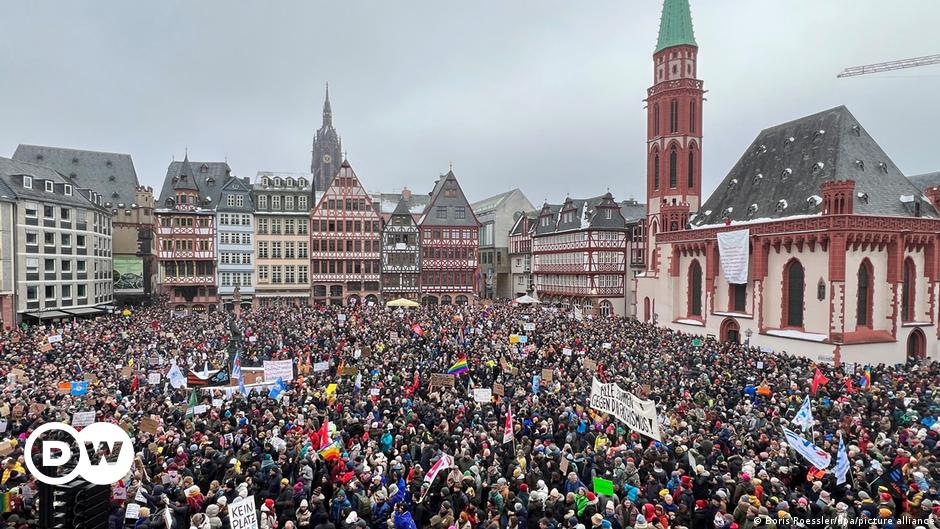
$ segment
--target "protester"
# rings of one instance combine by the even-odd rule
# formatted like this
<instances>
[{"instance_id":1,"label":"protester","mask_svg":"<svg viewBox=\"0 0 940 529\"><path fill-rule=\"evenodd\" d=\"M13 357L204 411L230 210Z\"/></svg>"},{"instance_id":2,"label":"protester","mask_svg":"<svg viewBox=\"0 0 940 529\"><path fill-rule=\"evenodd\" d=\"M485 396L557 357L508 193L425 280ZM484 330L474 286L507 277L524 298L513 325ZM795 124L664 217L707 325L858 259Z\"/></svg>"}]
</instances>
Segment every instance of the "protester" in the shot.
<instances>
[{"instance_id":1,"label":"protester","mask_svg":"<svg viewBox=\"0 0 940 529\"><path fill-rule=\"evenodd\" d=\"M37 518L37 484L25 469L23 447L30 432L46 421L71 422L76 412L95 411L95 420L117 423L131 434L137 454L131 474L114 486L114 508L122 514L128 503L140 503L140 516L126 527L164 527L167 515L176 528L218 529L231 527L231 504L253 497L260 528L476 528L751 529L774 522L830 529L854 525L940 529L938 442L940 435L940 369L937 364L901 366L874 365L834 368L799 357L689 335L622 318L581 318L566 309L495 304L487 307L441 306L393 310L375 306L262 308L235 315L217 312L179 317L161 305L87 320L24 328L0 334L1 422L0 518L7 527ZM650 439L589 405L593 377L655 402L662 442ZM245 386L175 388L174 366L194 381L205 371L230 376L237 352ZM785 440L783 426L825 451L832 464L816 469ZM280 382L244 380L267 360L292 360L294 378ZM841 437L848 463L844 483L836 477ZM477 403L473 390L492 388L493 399ZM75 381L88 381L87 393L74 386ZM859 517L881 518L858 524Z\"/></svg>"}]
</instances>

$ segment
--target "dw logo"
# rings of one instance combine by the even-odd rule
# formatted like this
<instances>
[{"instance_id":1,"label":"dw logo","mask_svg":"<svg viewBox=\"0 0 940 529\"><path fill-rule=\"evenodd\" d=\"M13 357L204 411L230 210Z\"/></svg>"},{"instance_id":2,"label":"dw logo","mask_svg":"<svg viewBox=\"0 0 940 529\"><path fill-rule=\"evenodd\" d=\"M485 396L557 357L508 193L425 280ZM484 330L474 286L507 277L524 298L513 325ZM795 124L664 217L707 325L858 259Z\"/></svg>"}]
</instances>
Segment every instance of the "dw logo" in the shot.
<instances>
[{"instance_id":1,"label":"dw logo","mask_svg":"<svg viewBox=\"0 0 940 529\"><path fill-rule=\"evenodd\" d=\"M134 455L133 442L123 429L112 423L97 422L85 427L79 432L69 425L58 422L50 422L40 426L27 438L25 449L27 469L40 481L50 485L62 485L79 476L96 485L110 485L124 478L132 468ZM62 476L47 476L41 472L34 462L33 449L37 440L41 445L42 467L60 467L69 463L73 458L72 448L77 445L78 463L73 470ZM39 439L45 432L66 432L75 441L54 439Z\"/></svg>"}]
</instances>

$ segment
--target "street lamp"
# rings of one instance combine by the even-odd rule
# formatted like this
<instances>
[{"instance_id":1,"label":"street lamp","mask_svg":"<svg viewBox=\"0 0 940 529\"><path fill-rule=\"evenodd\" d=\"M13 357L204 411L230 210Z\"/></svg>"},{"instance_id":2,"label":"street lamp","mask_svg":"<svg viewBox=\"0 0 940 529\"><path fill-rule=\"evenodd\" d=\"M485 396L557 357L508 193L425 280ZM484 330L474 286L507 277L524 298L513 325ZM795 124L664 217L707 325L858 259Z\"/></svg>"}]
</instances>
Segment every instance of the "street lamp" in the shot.
<instances>
[{"instance_id":1,"label":"street lamp","mask_svg":"<svg viewBox=\"0 0 940 529\"><path fill-rule=\"evenodd\" d=\"M753 333L752 329L748 328L749 329L746 329L744 334L746 338L745 342L745 346L748 347L749 345L750 338Z\"/></svg>"}]
</instances>

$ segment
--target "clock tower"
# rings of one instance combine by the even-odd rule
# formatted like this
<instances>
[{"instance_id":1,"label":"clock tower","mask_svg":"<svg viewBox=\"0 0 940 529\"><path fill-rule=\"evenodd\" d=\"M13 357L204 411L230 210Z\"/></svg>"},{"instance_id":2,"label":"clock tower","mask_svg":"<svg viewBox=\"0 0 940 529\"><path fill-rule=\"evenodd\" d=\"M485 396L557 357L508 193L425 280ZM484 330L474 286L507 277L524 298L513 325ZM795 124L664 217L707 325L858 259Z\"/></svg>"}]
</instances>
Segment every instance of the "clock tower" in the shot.
<instances>
[{"instance_id":1,"label":"clock tower","mask_svg":"<svg viewBox=\"0 0 940 529\"><path fill-rule=\"evenodd\" d=\"M326 96L323 108L322 126L315 134L312 147L311 173L313 174L313 186L315 191L324 191L329 185L332 179L339 170L342 161L342 151L341 140L332 123L332 115L328 83L326 89Z\"/></svg>"}]
</instances>

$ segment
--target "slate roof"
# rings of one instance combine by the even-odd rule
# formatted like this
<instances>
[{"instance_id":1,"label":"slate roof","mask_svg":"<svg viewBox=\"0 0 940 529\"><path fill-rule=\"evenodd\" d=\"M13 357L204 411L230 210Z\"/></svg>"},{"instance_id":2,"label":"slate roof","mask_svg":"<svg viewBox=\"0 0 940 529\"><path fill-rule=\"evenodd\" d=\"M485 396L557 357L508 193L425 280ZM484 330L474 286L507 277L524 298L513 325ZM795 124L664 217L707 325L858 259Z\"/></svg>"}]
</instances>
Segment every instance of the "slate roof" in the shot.
<instances>
[{"instance_id":1,"label":"slate roof","mask_svg":"<svg viewBox=\"0 0 940 529\"><path fill-rule=\"evenodd\" d=\"M10 158L0 157L0 181L3 185L0 189L0 195L6 195L13 199L42 201L75 206L79 207L104 209L88 200L78 187L73 184L64 176L48 167L26 162L16 161ZM33 179L32 188L26 188L22 186L22 175L30 175ZM54 182L54 192L45 192L45 183L48 179ZM73 192L71 196L65 195L64 188L65 184L73 185Z\"/></svg>"},{"instance_id":2,"label":"slate roof","mask_svg":"<svg viewBox=\"0 0 940 529\"><path fill-rule=\"evenodd\" d=\"M225 162L210 162L188 161L193 173L191 178L199 192L200 202L204 202L206 198L210 199L208 203L201 203L200 207L204 209L214 209L220 201L221 191L226 182L226 178L231 176L231 167ZM166 198L175 198L173 178L179 176L181 170L185 171L183 165L188 159L181 161L174 161L169 164L157 204L157 208L166 208Z\"/></svg>"},{"instance_id":3,"label":"slate roof","mask_svg":"<svg viewBox=\"0 0 940 529\"><path fill-rule=\"evenodd\" d=\"M826 181L851 179L855 181L854 213L858 214L892 216L913 216L915 210L912 200L902 201L902 197L912 197L922 201L921 214L928 217L938 216L920 190L908 180L844 105L762 130L736 164L691 220L692 226L723 224L725 216L734 221L752 221L821 214L821 185Z\"/></svg>"},{"instance_id":4,"label":"slate roof","mask_svg":"<svg viewBox=\"0 0 940 529\"><path fill-rule=\"evenodd\" d=\"M127 154L45 146L19 144L13 156L14 160L32 163L47 167L67 177L75 187L91 189L102 196L102 203L123 204L129 206L136 202L136 192L140 184L131 156Z\"/></svg>"},{"instance_id":5,"label":"slate roof","mask_svg":"<svg viewBox=\"0 0 940 529\"><path fill-rule=\"evenodd\" d=\"M440 226L447 227L453 226L460 227L479 226L479 222L473 210L467 200L452 170L442 176L435 182L435 186L430 195L430 199L417 224L422 225ZM464 219L456 219L453 213L453 208L460 206L466 207ZM437 218L436 209L439 205L448 207L447 218L443 219ZM452 186L456 189L456 195L449 198L443 190Z\"/></svg>"},{"instance_id":6,"label":"slate roof","mask_svg":"<svg viewBox=\"0 0 940 529\"><path fill-rule=\"evenodd\" d=\"M620 202L621 215L622 215L627 223L632 223L637 222L645 218L646 214L646 204L640 203L633 199Z\"/></svg>"},{"instance_id":7,"label":"slate roof","mask_svg":"<svg viewBox=\"0 0 940 529\"><path fill-rule=\"evenodd\" d=\"M383 214L391 214L397 209L399 202L402 198L402 193L394 193L370 192L369 194L372 198L374 204L377 204L377 209ZM405 201L409 210L412 215L419 215L423 213L427 205L430 201L430 196L426 194L422 194L412 193L410 198Z\"/></svg>"},{"instance_id":8,"label":"slate roof","mask_svg":"<svg viewBox=\"0 0 940 529\"><path fill-rule=\"evenodd\" d=\"M923 191L929 188L940 186L940 171L937 171L908 177L909 180L919 189Z\"/></svg>"},{"instance_id":9,"label":"slate roof","mask_svg":"<svg viewBox=\"0 0 940 529\"><path fill-rule=\"evenodd\" d=\"M229 177L223 185L217 205L217 211L234 212L240 212L245 213L254 211L254 207L251 192L251 185L247 177L242 178L236 177ZM233 206L229 206L226 197L231 194L241 195L245 198L243 207Z\"/></svg>"},{"instance_id":10,"label":"slate roof","mask_svg":"<svg viewBox=\"0 0 940 529\"><path fill-rule=\"evenodd\" d=\"M623 213L623 205L614 201L612 196L609 192L604 195L586 199L573 199L568 197L563 204L544 204L542 208L538 213L533 235L543 235L583 229L624 229L627 221ZM615 211L609 219L597 213L606 207ZM563 222L563 214L570 211L574 212L571 221ZM547 215L550 219L547 226L543 226L541 219ZM630 205L627 213L633 213L634 205ZM643 206L643 213L645 216L645 206Z\"/></svg>"},{"instance_id":11,"label":"slate roof","mask_svg":"<svg viewBox=\"0 0 940 529\"><path fill-rule=\"evenodd\" d=\"M539 211L524 212L519 211L514 214L514 223L508 235L523 235L524 230L522 221L524 217L528 218L529 232L538 218Z\"/></svg>"}]
</instances>

